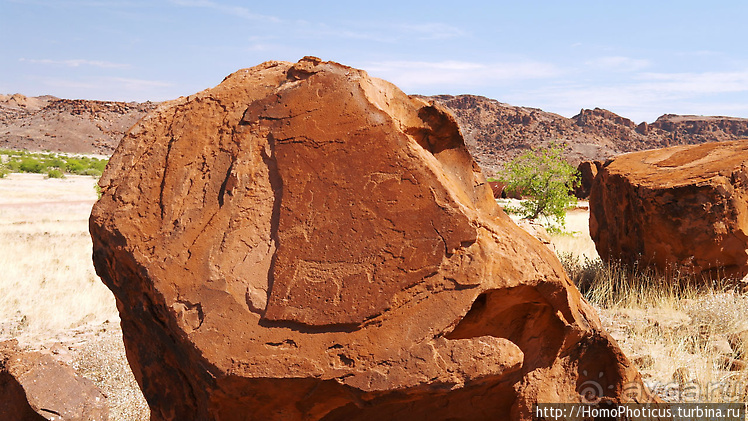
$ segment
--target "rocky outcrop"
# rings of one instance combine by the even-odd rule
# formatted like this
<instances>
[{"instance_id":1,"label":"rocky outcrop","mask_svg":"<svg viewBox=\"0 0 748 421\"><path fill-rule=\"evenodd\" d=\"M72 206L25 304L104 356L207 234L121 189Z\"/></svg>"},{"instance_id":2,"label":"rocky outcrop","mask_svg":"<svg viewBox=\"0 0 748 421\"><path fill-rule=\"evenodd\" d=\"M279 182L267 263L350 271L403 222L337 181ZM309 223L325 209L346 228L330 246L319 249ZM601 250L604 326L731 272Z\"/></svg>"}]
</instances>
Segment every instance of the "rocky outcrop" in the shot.
<instances>
[{"instance_id":1,"label":"rocky outcrop","mask_svg":"<svg viewBox=\"0 0 748 421\"><path fill-rule=\"evenodd\" d=\"M644 122L637 125L632 121L607 110L598 108L581 110L579 114L571 118L533 108L513 106L480 96L470 95L449 96L449 94L423 98L435 100L453 112L464 134L468 148L488 176L501 170L506 162L532 147L544 147L553 142L566 144L565 156L572 165L576 166L583 161L605 160L622 153L679 145L731 140L748 137L748 118L663 115L650 125Z\"/></svg>"},{"instance_id":2,"label":"rocky outcrop","mask_svg":"<svg viewBox=\"0 0 748 421\"><path fill-rule=\"evenodd\" d=\"M157 105L152 103L134 103L60 99L50 96L28 97L18 94L10 96L0 96L0 148L61 151L61 152L111 154L126 132L142 117Z\"/></svg>"},{"instance_id":3,"label":"rocky outcrop","mask_svg":"<svg viewBox=\"0 0 748 421\"><path fill-rule=\"evenodd\" d=\"M102 421L108 419L109 411L106 398L90 380L77 376L72 368L53 359L47 355L36 352L18 350L16 341L0 342L0 398L0 420L33 420Z\"/></svg>"},{"instance_id":4,"label":"rocky outcrop","mask_svg":"<svg viewBox=\"0 0 748 421\"><path fill-rule=\"evenodd\" d=\"M666 138L663 142L674 145L681 144L694 144L715 141L725 141L748 137L748 119L717 116L686 116L667 114L662 116L650 125L651 129L661 130Z\"/></svg>"},{"instance_id":5,"label":"rocky outcrop","mask_svg":"<svg viewBox=\"0 0 748 421\"><path fill-rule=\"evenodd\" d=\"M661 270L675 267L684 273L741 276L748 275L748 141L732 141L689 146L681 146L627 154L606 162L595 179L590 198L590 233L596 244L597 251L604 260L621 260L630 264L653 265Z\"/></svg>"},{"instance_id":6,"label":"rocky outcrop","mask_svg":"<svg viewBox=\"0 0 748 421\"><path fill-rule=\"evenodd\" d=\"M531 235L555 253L556 249L546 228L538 221L523 218L515 222L519 227Z\"/></svg>"},{"instance_id":7,"label":"rocky outcrop","mask_svg":"<svg viewBox=\"0 0 748 421\"><path fill-rule=\"evenodd\" d=\"M588 199L594 179L604 162L598 161L582 161L577 167L577 171L579 178L574 186L574 195L579 199Z\"/></svg>"},{"instance_id":8,"label":"rocky outcrop","mask_svg":"<svg viewBox=\"0 0 748 421\"><path fill-rule=\"evenodd\" d=\"M603 109L584 109L576 116L568 118L538 109L514 106L483 97L472 95L439 95L423 98L436 101L448 108L456 117L469 150L487 175L493 175L503 168L505 162L532 147L543 147L552 142L568 144L565 155L572 165L589 160L604 160L620 153L677 145L732 140L748 136L748 118L663 115L651 124L644 122L637 125L630 120ZM117 102L60 99L52 96L26 97L20 94L0 95L0 147L80 153L111 154L128 129L158 104L153 103Z\"/></svg>"},{"instance_id":9,"label":"rocky outcrop","mask_svg":"<svg viewBox=\"0 0 748 421\"><path fill-rule=\"evenodd\" d=\"M494 198L502 198L504 195L504 190L506 186L506 184L498 181L491 181L487 183L490 187Z\"/></svg>"},{"instance_id":10,"label":"rocky outcrop","mask_svg":"<svg viewBox=\"0 0 748 421\"><path fill-rule=\"evenodd\" d=\"M395 86L355 69L309 57L295 63L269 62L231 74L217 87L163 105L125 136L100 182L104 195L94 207L90 222L96 270L117 298L128 357L155 419L262 419L266 420L501 419L530 420L535 402L578 402L590 397L588 387L592 382L603 399L615 402L648 398L637 372L602 328L596 314L571 283L551 251L518 227L497 207L490 190L468 152L454 118L437 104L406 96Z\"/></svg>"}]
</instances>

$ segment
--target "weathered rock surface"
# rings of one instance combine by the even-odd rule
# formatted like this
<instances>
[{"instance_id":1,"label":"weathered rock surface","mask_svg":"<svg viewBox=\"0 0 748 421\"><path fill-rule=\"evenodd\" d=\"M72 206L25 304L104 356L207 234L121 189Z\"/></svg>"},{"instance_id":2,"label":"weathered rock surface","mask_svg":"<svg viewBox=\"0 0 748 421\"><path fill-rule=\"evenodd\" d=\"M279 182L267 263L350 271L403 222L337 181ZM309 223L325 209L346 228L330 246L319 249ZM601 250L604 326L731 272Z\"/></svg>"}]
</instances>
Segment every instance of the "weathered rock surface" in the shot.
<instances>
[{"instance_id":1,"label":"weathered rock surface","mask_svg":"<svg viewBox=\"0 0 748 421\"><path fill-rule=\"evenodd\" d=\"M603 162L599 161L583 161L576 167L580 178L574 187L574 195L579 199L586 199L588 198L595 178L599 170L602 166Z\"/></svg>"},{"instance_id":2,"label":"weathered rock surface","mask_svg":"<svg viewBox=\"0 0 748 421\"><path fill-rule=\"evenodd\" d=\"M498 181L492 181L488 182L488 184L491 189L493 197L496 198L502 198L504 195L504 190L506 186L506 184Z\"/></svg>"},{"instance_id":3,"label":"weathered rock surface","mask_svg":"<svg viewBox=\"0 0 748 421\"><path fill-rule=\"evenodd\" d=\"M685 273L744 276L748 271L748 141L731 141L689 146L682 146L625 154L605 163L595 179L590 198L590 233L602 258L649 265L665 270L674 265Z\"/></svg>"},{"instance_id":4,"label":"weathered rock surface","mask_svg":"<svg viewBox=\"0 0 748 421\"><path fill-rule=\"evenodd\" d=\"M505 162L532 147L544 147L552 142L566 143L565 157L573 165L589 160L604 160L621 153L685 144L697 144L707 142L732 140L748 137L748 118L713 116L696 116L665 114L652 123L643 122L638 125L626 118L600 108L582 110L571 119L535 108L514 106L476 95L439 95L421 98L438 102L454 114L464 136L468 149L486 174L493 175L503 168ZM159 104L149 102L144 103L61 99L51 96L29 97L20 94L0 95L0 147L7 148L84 153L111 154L129 128Z\"/></svg>"},{"instance_id":5,"label":"weathered rock surface","mask_svg":"<svg viewBox=\"0 0 748 421\"><path fill-rule=\"evenodd\" d=\"M96 271L117 297L128 358L156 419L370 420L393 419L529 419L535 402L579 402L590 381L610 400L647 399L637 372L601 326L595 313L570 282L552 252L513 223L499 208L466 148L455 120L438 105L408 96L389 83L340 64L307 57L297 63L269 62L231 74L219 86L164 105L141 121L123 140L101 179L103 195L93 210L90 222Z\"/></svg>"},{"instance_id":6,"label":"weathered rock surface","mask_svg":"<svg viewBox=\"0 0 748 421\"><path fill-rule=\"evenodd\" d=\"M12 96L0 95L0 147L16 149L62 151L60 152L111 154L124 135L138 120L155 107L154 103L115 102L61 99L50 96L28 97L18 94Z\"/></svg>"},{"instance_id":7,"label":"weathered rock surface","mask_svg":"<svg viewBox=\"0 0 748 421\"><path fill-rule=\"evenodd\" d=\"M605 160L622 153L679 145L732 140L748 137L748 119L742 118L715 116L686 116L665 114L652 123L635 123L610 111L598 108L581 110L579 114L570 118L538 109L509 105L496 100L474 95L440 95L425 98L435 100L453 112L464 135L469 150L488 176L500 171L506 162L532 147L544 147L553 142L567 144L564 154L570 164L576 166L582 161Z\"/></svg>"},{"instance_id":8,"label":"weathered rock surface","mask_svg":"<svg viewBox=\"0 0 748 421\"><path fill-rule=\"evenodd\" d=\"M99 421L108 419L109 411L106 398L90 380L77 376L71 367L54 360L51 356L35 352L26 352L18 350L16 341L0 342L0 420L32 420Z\"/></svg>"},{"instance_id":9,"label":"weathered rock surface","mask_svg":"<svg viewBox=\"0 0 748 421\"><path fill-rule=\"evenodd\" d=\"M531 235L555 253L555 247L552 242L549 234L545 227L539 222L535 220L523 219L515 222L519 227Z\"/></svg>"}]
</instances>

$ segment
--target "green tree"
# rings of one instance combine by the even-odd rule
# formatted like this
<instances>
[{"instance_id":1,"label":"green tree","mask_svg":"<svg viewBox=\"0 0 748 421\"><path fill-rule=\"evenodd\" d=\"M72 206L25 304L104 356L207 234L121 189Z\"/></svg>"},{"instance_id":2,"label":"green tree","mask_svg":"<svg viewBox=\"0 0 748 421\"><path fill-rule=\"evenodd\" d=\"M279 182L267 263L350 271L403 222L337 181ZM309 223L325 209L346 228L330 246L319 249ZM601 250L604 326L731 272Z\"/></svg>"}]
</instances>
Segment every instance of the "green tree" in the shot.
<instances>
[{"instance_id":1,"label":"green tree","mask_svg":"<svg viewBox=\"0 0 748 421\"><path fill-rule=\"evenodd\" d=\"M501 181L506 184L506 188L521 192L523 196L530 198L521 202L521 208L517 210L524 218L533 219L543 216L550 218L555 218L558 223L563 226L565 222L565 211L576 203L576 199L571 193L574 183L579 178L576 169L567 163L562 155L563 145L552 142L548 147L529 150L509 162L500 177Z\"/></svg>"}]
</instances>

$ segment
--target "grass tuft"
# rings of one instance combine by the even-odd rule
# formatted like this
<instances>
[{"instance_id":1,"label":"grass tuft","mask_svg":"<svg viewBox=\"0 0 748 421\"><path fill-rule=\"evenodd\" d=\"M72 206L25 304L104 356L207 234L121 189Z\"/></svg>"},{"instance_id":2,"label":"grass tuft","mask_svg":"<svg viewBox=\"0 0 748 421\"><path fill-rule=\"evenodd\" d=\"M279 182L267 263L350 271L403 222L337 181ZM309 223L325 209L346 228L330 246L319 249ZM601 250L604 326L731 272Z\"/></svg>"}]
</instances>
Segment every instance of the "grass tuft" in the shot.
<instances>
[{"instance_id":1,"label":"grass tuft","mask_svg":"<svg viewBox=\"0 0 748 421\"><path fill-rule=\"evenodd\" d=\"M571 238L552 234L553 241L565 246L559 256L566 272L588 301L597 310L604 327L618 343L629 358L639 370L645 383L656 395L669 402L744 402L748 397L748 357L741 346L733 346L734 338L741 333L748 334L748 323L744 315L748 313L748 298L738 280L721 277L697 278L687 276L675 269L663 274L648 268L635 266L629 267L618 262L604 263L596 256L585 255L567 251L589 249L591 240L584 236Z\"/></svg>"}]
</instances>

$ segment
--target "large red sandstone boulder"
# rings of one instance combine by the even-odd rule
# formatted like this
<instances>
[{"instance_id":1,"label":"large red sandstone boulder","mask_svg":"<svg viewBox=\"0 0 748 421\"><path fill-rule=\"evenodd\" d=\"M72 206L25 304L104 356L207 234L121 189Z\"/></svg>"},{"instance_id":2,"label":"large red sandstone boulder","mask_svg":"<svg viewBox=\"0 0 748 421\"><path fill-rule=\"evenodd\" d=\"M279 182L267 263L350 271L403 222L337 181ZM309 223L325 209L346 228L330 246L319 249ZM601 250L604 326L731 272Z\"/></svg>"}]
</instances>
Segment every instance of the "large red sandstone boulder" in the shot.
<instances>
[{"instance_id":1,"label":"large red sandstone boulder","mask_svg":"<svg viewBox=\"0 0 748 421\"><path fill-rule=\"evenodd\" d=\"M77 376L72 368L54 359L50 356L36 352L18 350L16 341L0 342L0 420L27 420L104 421L108 419L109 410L106 398L90 380Z\"/></svg>"},{"instance_id":2,"label":"large red sandstone boulder","mask_svg":"<svg viewBox=\"0 0 748 421\"><path fill-rule=\"evenodd\" d=\"M742 276L748 274L748 157L748 141L732 141L688 146L680 146L621 155L606 163L595 179L590 198L590 233L600 256L606 260L621 260L630 264L653 265L661 270L676 268L685 273Z\"/></svg>"},{"instance_id":3,"label":"large red sandstone boulder","mask_svg":"<svg viewBox=\"0 0 748 421\"><path fill-rule=\"evenodd\" d=\"M297 63L270 62L231 74L217 87L165 104L135 127L121 143L100 182L104 194L93 210L90 222L96 270L117 298L128 358L156 420L210 419L235 420L531 419L535 402L580 402L591 383L612 402L626 401L626 385L638 399L646 397L636 370L602 329L595 313L581 297L550 250L520 229L498 208L486 183L467 151L454 118L437 105L405 95L393 85L341 64L306 58Z\"/></svg>"}]
</instances>

